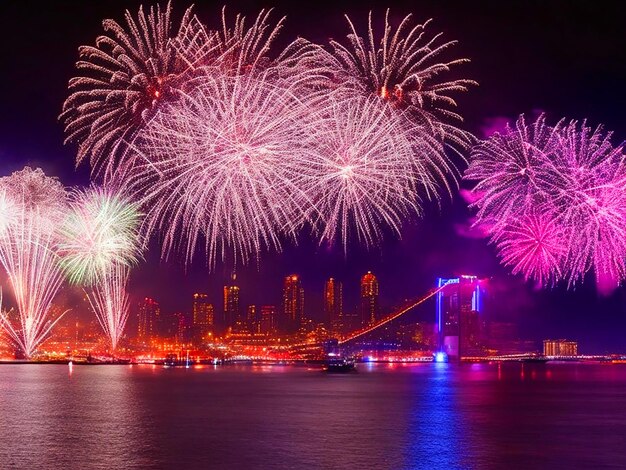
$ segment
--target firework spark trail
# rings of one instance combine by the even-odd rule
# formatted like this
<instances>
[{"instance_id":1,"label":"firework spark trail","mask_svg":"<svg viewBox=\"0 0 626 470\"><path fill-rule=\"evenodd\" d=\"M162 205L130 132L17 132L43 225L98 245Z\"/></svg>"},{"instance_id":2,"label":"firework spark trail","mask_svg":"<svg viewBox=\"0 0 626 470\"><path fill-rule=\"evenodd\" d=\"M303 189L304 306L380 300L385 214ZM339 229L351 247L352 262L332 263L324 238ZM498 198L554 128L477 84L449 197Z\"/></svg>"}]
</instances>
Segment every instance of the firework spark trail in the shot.
<instances>
[{"instance_id":1,"label":"firework spark trail","mask_svg":"<svg viewBox=\"0 0 626 470\"><path fill-rule=\"evenodd\" d=\"M222 26L218 34L219 49L220 53L214 65L219 65L223 71L236 74L248 72L261 68L265 68L271 64L268 56L271 47L278 36L284 24L285 17L281 17L275 24L270 21L272 10L261 10L249 28L246 23L246 17L239 14L235 16L234 24L230 27L226 14L225 6L222 10Z\"/></svg>"},{"instance_id":2,"label":"firework spark trail","mask_svg":"<svg viewBox=\"0 0 626 470\"><path fill-rule=\"evenodd\" d=\"M307 118L311 120L310 146L314 151L311 158L303 168L305 179L303 188L313 206L313 214L318 219L315 225L319 226L320 240L332 242L338 237L346 251L350 231L354 232L356 238L367 246L371 246L380 240L385 225L399 235L402 222L409 215L421 215L421 204L416 189L418 182L415 177L413 151L410 134L403 131L399 116L382 106L375 97L367 97L347 99L337 95L336 99L328 96Z\"/></svg>"},{"instance_id":3,"label":"firework spark trail","mask_svg":"<svg viewBox=\"0 0 626 470\"><path fill-rule=\"evenodd\" d=\"M473 149L470 165L465 178L477 181L475 192L480 195L473 205L477 210L477 221L488 227L493 241L499 243L505 264L514 265L514 272L523 272L527 278L533 278L544 285L563 280L570 286L581 281L589 270L593 269L599 289L610 290L626 278L626 168L622 147L613 147L610 142L611 134L605 133L601 127L591 129L584 123L559 121L554 127L546 125L544 116L540 116L532 125L527 125L523 117L519 118L514 129L509 128L504 134L496 134ZM539 236L538 227L533 228L535 233L521 230L506 231L533 211L551 215L540 219L548 225L553 224L558 228L566 252L563 256L553 253L560 261L554 269L548 268L547 252L541 251L523 260L519 257L532 246L531 239ZM541 229L544 236L554 235L554 227L546 226ZM554 246L554 238L549 246Z\"/></svg>"},{"instance_id":4,"label":"firework spark trail","mask_svg":"<svg viewBox=\"0 0 626 470\"><path fill-rule=\"evenodd\" d=\"M7 177L0 178L0 190L16 209L13 222L5 227L0 236L0 261L6 272L18 307L19 325L15 326L7 316L2 316L1 323L11 338L27 357L31 357L39 346L46 338L54 325L61 317L54 320L49 318L49 312L52 301L62 285L63 277L59 264L57 230L65 210L65 190L56 179L46 177L40 169L34 170L26 168Z\"/></svg>"},{"instance_id":5,"label":"firework spark trail","mask_svg":"<svg viewBox=\"0 0 626 470\"><path fill-rule=\"evenodd\" d=\"M138 231L140 220L140 215L135 204L131 203L122 197L102 188L92 188L85 191L75 191L70 202L70 211L61 231L62 241L60 245L61 263L70 281L82 285L90 303L111 345L111 350L115 351L124 330L128 315L128 299L126 288L131 266L135 265L141 256L142 244Z\"/></svg>"},{"instance_id":6,"label":"firework spark trail","mask_svg":"<svg viewBox=\"0 0 626 470\"><path fill-rule=\"evenodd\" d=\"M301 177L306 128L299 128L298 122L303 122L307 109L289 89L275 86L267 74L228 76L212 68L193 91L157 114L131 149L135 154L128 159L129 165L124 172L124 179L146 208L146 226L149 233L157 229L164 232L163 248L165 253L175 249L182 249L190 261L200 237L204 236L210 264L227 248L243 259L265 247L280 248L280 232L292 237L308 206L303 202L304 195L298 184Z\"/></svg>"},{"instance_id":7,"label":"firework spark trail","mask_svg":"<svg viewBox=\"0 0 626 470\"><path fill-rule=\"evenodd\" d=\"M17 219L18 215L18 207L11 199L7 194L6 190L0 187L0 236L1 238L7 229L14 224Z\"/></svg>"},{"instance_id":8,"label":"firework spark trail","mask_svg":"<svg viewBox=\"0 0 626 470\"><path fill-rule=\"evenodd\" d=\"M129 299L126 289L128 282L130 270L127 266L119 263L114 263L104 268L100 273L98 282L93 285L84 288L86 294L91 306L94 311L99 322L109 341L111 347L111 351L115 351L123 334L128 317L129 309Z\"/></svg>"},{"instance_id":9,"label":"firework spark trail","mask_svg":"<svg viewBox=\"0 0 626 470\"><path fill-rule=\"evenodd\" d=\"M136 18L127 10L125 15L126 25L122 26L118 22L108 19L103 21L104 35L97 37L95 46L80 46L79 51L80 60L75 64L80 75L70 80L68 87L70 94L64 104L60 119L65 125L66 143L74 142L78 144L77 165L90 155L92 169L103 163L106 171L111 172L114 158L132 138L162 101L168 99L177 85L185 80L187 72L200 66L203 57L213 50L213 36L206 32L189 8L185 12L177 30L172 30L171 3L164 8L152 6L147 14L141 5ZM192 57L180 55L187 53L198 54Z\"/></svg>"}]
</instances>

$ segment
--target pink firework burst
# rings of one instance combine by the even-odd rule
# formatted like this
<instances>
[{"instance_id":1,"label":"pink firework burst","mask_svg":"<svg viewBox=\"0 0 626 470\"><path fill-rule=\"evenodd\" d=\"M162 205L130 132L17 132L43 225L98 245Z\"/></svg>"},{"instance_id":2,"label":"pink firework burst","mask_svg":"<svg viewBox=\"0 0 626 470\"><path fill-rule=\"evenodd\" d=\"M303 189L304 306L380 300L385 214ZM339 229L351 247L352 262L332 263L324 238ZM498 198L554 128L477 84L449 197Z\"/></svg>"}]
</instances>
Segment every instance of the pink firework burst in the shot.
<instances>
[{"instance_id":1,"label":"pink firework burst","mask_svg":"<svg viewBox=\"0 0 626 470\"><path fill-rule=\"evenodd\" d=\"M476 147L472 152L472 160L465 177L477 181L475 193L479 196L472 206L477 208L477 222L489 227L490 234L501 250L504 242L504 261L529 278L534 278L545 284L544 280L564 280L571 286L583 279L588 271L594 270L599 289L606 291L614 288L626 278L626 169L622 147L615 147L610 143L611 133L605 133L600 126L593 130L583 123L561 121L554 127L546 125L544 116L540 116L533 125L527 126L523 117L518 118L515 129L510 129L504 134L496 134ZM541 218L545 227L556 226L565 249L564 255L548 257L550 250L538 252L538 264L519 261L535 257L519 258L516 250L511 258L507 253L522 247L528 247L530 224L523 230L519 229L520 220L533 211L549 215L549 222ZM558 259L558 268L550 268L552 261Z\"/></svg>"},{"instance_id":2,"label":"pink firework burst","mask_svg":"<svg viewBox=\"0 0 626 470\"><path fill-rule=\"evenodd\" d=\"M197 78L194 90L158 113L140 135L128 154L121 180L113 184L128 185L145 208L148 233L158 230L163 233L163 251L168 254L173 249L181 249L190 261L200 239L204 238L210 263L228 252L243 260L265 248L280 248L280 233L293 237L295 228L303 223L302 214L308 207L300 182L302 176L307 129L302 125L309 110L288 88L276 86L268 72L251 75L229 75L217 69L207 69L201 81Z\"/></svg>"},{"instance_id":3,"label":"pink firework burst","mask_svg":"<svg viewBox=\"0 0 626 470\"><path fill-rule=\"evenodd\" d=\"M423 183L419 177L424 175L415 167L414 150L410 135L402 125L402 118L372 97L349 99L330 95L314 112L308 115L312 154L312 158L304 168L306 200L312 202L317 221L321 241L333 241L338 237L346 251L350 233L368 247L380 241L385 226L399 235L402 223L412 216L421 215L421 202L417 188Z\"/></svg>"},{"instance_id":4,"label":"pink firework burst","mask_svg":"<svg viewBox=\"0 0 626 470\"><path fill-rule=\"evenodd\" d=\"M373 94L396 109L407 111L404 124L419 144L418 155L431 174L437 175L450 192L448 178L456 179L456 169L446 154L446 149L451 149L460 155L459 151L467 148L472 141L471 135L454 124L462 120L456 109L455 94L465 91L477 82L465 79L446 79L452 69L469 60L456 58L440 60L456 42L441 40L442 33L431 34L428 28L430 20L422 24L414 24L411 15L406 16L394 31L389 20L389 11L386 12L383 35L377 38L370 11L367 36L361 36L350 19L346 16L350 29L345 45L337 41L331 41L334 58L332 66L337 77L347 90L369 95Z\"/></svg>"},{"instance_id":5,"label":"pink firework burst","mask_svg":"<svg viewBox=\"0 0 626 470\"><path fill-rule=\"evenodd\" d=\"M526 280L532 280L542 287L553 284L563 277L562 269L563 261L567 251L565 235L557 220L547 212L534 211L507 224L493 239L497 246L498 253L504 265L511 268L513 274L521 273Z\"/></svg>"},{"instance_id":6,"label":"pink firework burst","mask_svg":"<svg viewBox=\"0 0 626 470\"><path fill-rule=\"evenodd\" d=\"M563 174L556 166L555 162L562 149L562 140L558 127L547 126L543 114L533 124L528 125L523 115L519 117L514 128L507 127L505 133L496 133L472 148L469 166L465 173L465 179L478 181L473 191L477 198L470 206L478 209L477 216L481 223L496 228L529 209L550 200L554 190L563 185Z\"/></svg>"},{"instance_id":7,"label":"pink firework burst","mask_svg":"<svg viewBox=\"0 0 626 470\"><path fill-rule=\"evenodd\" d=\"M581 279L588 270L593 269L599 286L606 290L611 286L615 287L626 278L626 166L622 147L615 147L610 143L611 133L605 133L601 127L592 130L584 121L581 125L573 121L562 129L563 141L559 164L561 169L566 175L568 186L560 187L554 202L561 209L563 224L571 227L569 245L571 253L568 260L569 282L573 283Z\"/></svg>"},{"instance_id":8,"label":"pink firework burst","mask_svg":"<svg viewBox=\"0 0 626 470\"><path fill-rule=\"evenodd\" d=\"M77 163L81 163L89 154L92 166L104 163L111 166L113 158L152 114L159 103L167 99L186 77L186 73L199 65L198 61L214 48L210 37L188 8L177 29L172 30L171 3L164 8L152 6L147 14L141 5L135 18L128 10L125 15L126 25L123 26L114 20L108 19L103 21L105 34L98 37L95 46L80 46L79 51L80 59L76 65L80 75L70 80L68 87L70 94L64 104L60 119L65 124L66 143L73 142L78 144Z\"/></svg>"}]
</instances>

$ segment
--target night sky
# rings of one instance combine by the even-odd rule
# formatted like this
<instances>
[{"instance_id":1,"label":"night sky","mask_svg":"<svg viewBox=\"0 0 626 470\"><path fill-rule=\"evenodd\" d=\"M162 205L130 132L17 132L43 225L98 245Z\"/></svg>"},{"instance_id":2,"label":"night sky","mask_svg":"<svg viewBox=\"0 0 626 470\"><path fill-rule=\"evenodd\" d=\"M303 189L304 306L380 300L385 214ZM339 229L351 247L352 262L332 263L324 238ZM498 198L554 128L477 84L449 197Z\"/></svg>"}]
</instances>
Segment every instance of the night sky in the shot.
<instances>
[{"instance_id":1,"label":"night sky","mask_svg":"<svg viewBox=\"0 0 626 470\"><path fill-rule=\"evenodd\" d=\"M419 22L434 17L433 30L443 31L446 38L459 40L455 55L471 58L472 63L458 70L457 75L476 80L481 84L459 98L459 111L465 118L465 128L480 136L495 123L545 111L551 123L563 117L589 120L592 125L602 123L615 132L614 144L626 139L624 108L626 69L626 15L619 2L526 1L514 2L391 1L381 2L362 1L354 2L228 2L228 12L240 11L251 16L263 7L276 7L276 16L288 15L279 46L299 35L318 42L345 37L347 30L342 14L349 13L357 25L364 26L370 8L381 21L387 6L396 20L411 12ZM626 292L623 287L608 297L598 297L591 279L570 293L559 287L541 293L499 267L493 249L482 240L462 236L470 215L458 193L452 200L444 199L441 207L429 207L425 219L406 223L401 241L390 235L381 247L366 252L352 245L346 257L340 248L318 247L305 233L296 248L287 244L282 254L263 253L257 262L237 269L243 307L250 303L279 304L282 277L293 272L303 275L307 313L315 316L320 309L323 279L332 276L344 281L345 308L350 311L356 305L359 276L371 269L379 278L383 307L423 293L433 285L435 277L471 273L493 278L494 304L502 318L519 321L522 334L528 338L563 337L580 340L580 352L626 351ZM104 18L122 19L125 7L135 13L140 2L54 1L46 9L40 1L0 2L0 32L2 36L0 88L0 175L7 175L25 165L38 166L68 185L86 185L89 181L89 168L74 166L75 147L63 145L63 132L57 118L66 95L66 83L73 75L78 45L93 44ZM179 262L159 262L159 249L153 249L132 277L130 289L134 300L149 295L162 303L164 313L189 310L193 291L207 291L220 311L221 287L234 266L220 263L211 274L200 256L187 270ZM200 2L195 6L202 21L217 28L222 2ZM431 319L434 314L433 304L416 313L416 318ZM174 9L179 16L189 4L176 0Z\"/></svg>"}]
</instances>

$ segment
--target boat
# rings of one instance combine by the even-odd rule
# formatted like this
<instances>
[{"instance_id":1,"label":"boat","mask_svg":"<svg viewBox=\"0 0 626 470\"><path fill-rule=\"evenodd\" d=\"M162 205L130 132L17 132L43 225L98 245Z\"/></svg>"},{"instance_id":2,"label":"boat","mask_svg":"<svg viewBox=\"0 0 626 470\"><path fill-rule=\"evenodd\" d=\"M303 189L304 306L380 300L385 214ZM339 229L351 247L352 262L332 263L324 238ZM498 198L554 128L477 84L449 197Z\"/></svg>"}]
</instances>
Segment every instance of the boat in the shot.
<instances>
[{"instance_id":1,"label":"boat","mask_svg":"<svg viewBox=\"0 0 626 470\"><path fill-rule=\"evenodd\" d=\"M163 367L165 368L180 367L184 367L188 368L195 363L189 357L188 351L185 358L179 358L177 354L168 354L163 362Z\"/></svg>"},{"instance_id":2,"label":"boat","mask_svg":"<svg viewBox=\"0 0 626 470\"><path fill-rule=\"evenodd\" d=\"M520 362L527 363L536 363L543 364L547 363L550 359L544 356L536 356L532 357L523 358Z\"/></svg>"},{"instance_id":3,"label":"boat","mask_svg":"<svg viewBox=\"0 0 626 470\"><path fill-rule=\"evenodd\" d=\"M329 373L347 373L351 372L356 371L355 361L353 358L347 357L335 356L337 357L329 357L324 363L324 370Z\"/></svg>"}]
</instances>

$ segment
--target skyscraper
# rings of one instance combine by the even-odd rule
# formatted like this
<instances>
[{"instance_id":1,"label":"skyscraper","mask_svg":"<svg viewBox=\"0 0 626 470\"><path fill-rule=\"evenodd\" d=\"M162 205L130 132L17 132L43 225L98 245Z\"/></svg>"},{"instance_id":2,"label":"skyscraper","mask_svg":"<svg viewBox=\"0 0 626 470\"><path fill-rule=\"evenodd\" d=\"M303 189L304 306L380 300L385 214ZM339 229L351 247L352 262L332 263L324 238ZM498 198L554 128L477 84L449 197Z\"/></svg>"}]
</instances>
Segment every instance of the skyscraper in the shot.
<instances>
[{"instance_id":1,"label":"skyscraper","mask_svg":"<svg viewBox=\"0 0 626 470\"><path fill-rule=\"evenodd\" d=\"M208 295L203 293L195 293L193 296L193 303L192 307L193 323L194 326L210 327L214 327L214 310L213 305L209 302Z\"/></svg>"},{"instance_id":2,"label":"skyscraper","mask_svg":"<svg viewBox=\"0 0 626 470\"><path fill-rule=\"evenodd\" d=\"M378 305L379 285L376 276L370 271L361 277L360 290L361 293L360 300L361 320L363 325L375 323L378 313Z\"/></svg>"},{"instance_id":3,"label":"skyscraper","mask_svg":"<svg viewBox=\"0 0 626 470\"><path fill-rule=\"evenodd\" d=\"M478 355L482 353L484 331L483 300L485 293L485 281L473 276L464 275L458 278L446 279L438 278L437 288L444 288L436 296L436 317L438 336L438 350L444 352L451 358L455 359L470 355Z\"/></svg>"},{"instance_id":4,"label":"skyscraper","mask_svg":"<svg viewBox=\"0 0 626 470\"><path fill-rule=\"evenodd\" d=\"M181 343L190 341L192 332L193 322L193 318L190 318L189 313L177 312L174 315L176 330L176 340Z\"/></svg>"},{"instance_id":5,"label":"skyscraper","mask_svg":"<svg viewBox=\"0 0 626 470\"><path fill-rule=\"evenodd\" d=\"M226 328L232 328L243 324L239 304L239 295L240 291L239 287L235 284L236 280L236 274L233 274L230 283L224 286L224 324Z\"/></svg>"},{"instance_id":6,"label":"skyscraper","mask_svg":"<svg viewBox=\"0 0 626 470\"><path fill-rule=\"evenodd\" d=\"M246 320L247 326L251 333L258 333L259 327L259 322L257 316L257 309L256 305L248 305L247 309Z\"/></svg>"},{"instance_id":7,"label":"skyscraper","mask_svg":"<svg viewBox=\"0 0 626 470\"><path fill-rule=\"evenodd\" d=\"M138 339L148 341L157 335L158 324L160 316L160 307L158 302L151 298L146 297L139 303L138 314Z\"/></svg>"},{"instance_id":8,"label":"skyscraper","mask_svg":"<svg viewBox=\"0 0 626 470\"><path fill-rule=\"evenodd\" d=\"M214 307L209 301L208 295L203 293L197 293L193 294L192 312L193 334L194 340L202 340L214 327Z\"/></svg>"},{"instance_id":9,"label":"skyscraper","mask_svg":"<svg viewBox=\"0 0 626 470\"><path fill-rule=\"evenodd\" d=\"M277 326L276 323L276 307L273 305L262 305L260 313L260 333L262 333L270 336L276 333Z\"/></svg>"},{"instance_id":10,"label":"skyscraper","mask_svg":"<svg viewBox=\"0 0 626 470\"><path fill-rule=\"evenodd\" d=\"M298 275L294 274L286 277L284 280L283 297L283 318L285 322L285 327L286 331L291 332L297 331L303 323L304 317L304 290L301 285L301 281Z\"/></svg>"},{"instance_id":11,"label":"skyscraper","mask_svg":"<svg viewBox=\"0 0 626 470\"><path fill-rule=\"evenodd\" d=\"M343 308L342 283L330 277L326 282L324 288L324 312L326 325L329 330L334 331L339 331L342 326Z\"/></svg>"}]
</instances>

